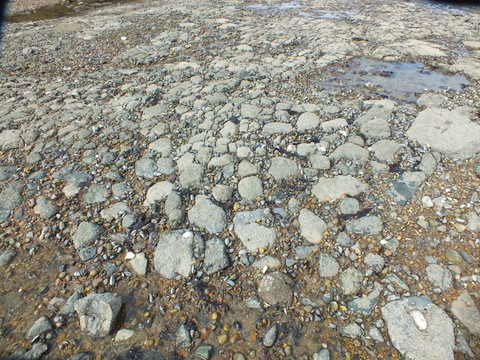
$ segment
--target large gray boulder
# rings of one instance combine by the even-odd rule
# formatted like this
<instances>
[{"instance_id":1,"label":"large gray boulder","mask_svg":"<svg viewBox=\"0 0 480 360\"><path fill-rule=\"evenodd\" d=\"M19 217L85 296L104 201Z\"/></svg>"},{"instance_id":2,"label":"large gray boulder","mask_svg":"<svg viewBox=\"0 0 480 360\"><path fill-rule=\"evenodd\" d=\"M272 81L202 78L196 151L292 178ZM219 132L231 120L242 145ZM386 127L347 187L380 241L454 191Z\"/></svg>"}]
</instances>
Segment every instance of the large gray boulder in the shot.
<instances>
[{"instance_id":1,"label":"large gray boulder","mask_svg":"<svg viewBox=\"0 0 480 360\"><path fill-rule=\"evenodd\" d=\"M410 128L407 132L408 138L419 142L430 147L436 151L456 159L466 159L472 157L480 152L480 127L465 116L457 112L436 108L428 108L419 114Z\"/></svg>"},{"instance_id":2,"label":"large gray boulder","mask_svg":"<svg viewBox=\"0 0 480 360\"><path fill-rule=\"evenodd\" d=\"M381 310L384 319L387 325L388 333L393 346L407 359L418 360L454 360L453 351L455 347L454 324L447 314L439 307L434 304L427 296L421 297L408 297L388 303Z\"/></svg>"},{"instance_id":3,"label":"large gray boulder","mask_svg":"<svg viewBox=\"0 0 480 360\"><path fill-rule=\"evenodd\" d=\"M102 294L92 294L78 300L74 303L74 308L79 317L81 330L94 336L107 336L113 328L122 304L122 300L119 295L111 293L104 293Z\"/></svg>"}]
</instances>

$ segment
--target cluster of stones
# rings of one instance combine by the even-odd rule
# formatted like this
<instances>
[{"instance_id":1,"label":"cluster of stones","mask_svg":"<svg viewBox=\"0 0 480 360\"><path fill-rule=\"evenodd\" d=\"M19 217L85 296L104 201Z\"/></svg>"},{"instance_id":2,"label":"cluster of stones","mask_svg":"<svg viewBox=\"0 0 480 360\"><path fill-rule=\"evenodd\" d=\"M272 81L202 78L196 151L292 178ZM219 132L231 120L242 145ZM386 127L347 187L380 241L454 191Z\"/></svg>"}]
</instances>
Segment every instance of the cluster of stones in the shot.
<instances>
[{"instance_id":1,"label":"cluster of stones","mask_svg":"<svg viewBox=\"0 0 480 360\"><path fill-rule=\"evenodd\" d=\"M337 296L326 290L318 302L302 297L301 305L311 307L310 321L322 321L320 308L329 307L335 314L341 301L353 316L338 330L342 336L384 342L388 340L406 359L453 359L455 350L474 357L466 340L447 312L390 270L402 261L396 230L385 226L392 216L383 211L388 204L393 210L410 204L431 177L442 173L442 164L449 159L468 160L480 154L480 128L477 108L467 101L462 102L449 93L424 93L415 104L402 105L393 100L367 100L314 90L291 101L296 78L316 68L324 68L336 60L348 60L348 49L362 55L350 42L322 47L322 54L296 49L296 56L259 56L261 32L246 21L238 24L219 17L220 8L200 19L186 7L181 7L194 18L141 44L131 45L118 52L102 70L86 75L78 68L73 72L84 77L79 84L73 76L62 81L6 77L0 81L0 146L2 161L0 168L0 222L5 230L14 222L30 222L29 240L38 237L33 222L43 223L39 237L70 249L85 269L100 263L107 276L92 281L93 288L114 288L119 274L146 277L158 275L165 279L207 280L225 275L231 267L254 269L258 293L244 300L247 311L294 307L295 294L291 272L303 259L313 260L321 281L334 282ZM66 301L57 316L69 317L77 313L82 331L101 338L111 333L123 300L110 292L85 296L77 291ZM191 43L195 37L213 34L241 42L221 50L203 50L202 61L179 55L175 42ZM470 333L480 337L480 314L467 290L451 303L451 312ZM451 291L455 270L431 256L424 270L433 294ZM31 245L7 241L9 232L1 233L0 267L5 267L28 254ZM398 45L393 55L409 53L430 58L449 56L437 47L418 40ZM477 199L472 195L462 219L462 231L476 234L480 229ZM35 323L26 337L33 338L53 331L56 325L43 315ZM267 45L271 49L295 47L295 37L281 32L279 25L275 42ZM16 55L7 38L8 66L39 53L30 47ZM423 207L449 211L445 195L422 198ZM275 323L265 333L261 344L268 349L275 346L279 330ZM376 239L396 260L362 245L360 239ZM175 335L186 348L191 344L190 330L182 323ZM475 78L469 56L451 65ZM39 358L47 349L47 344L39 342L23 358ZM215 349L204 343L195 350L200 357L210 359ZM128 341L134 332L124 328L114 334L117 342ZM452 251L449 258L473 264L471 255ZM101 36L104 30L81 29L83 40ZM46 32L43 39L45 47L64 46ZM330 359L330 352L325 348L313 354L313 359ZM168 17L175 11L155 7L148 11ZM111 26L119 28L124 15L112 14ZM394 50L385 45L377 47L376 57ZM382 319L368 320L380 303ZM426 230L432 227L421 217L413 220ZM236 13L225 10L224 16L233 18ZM288 252L283 256L283 244L288 242ZM117 270L118 259L127 266ZM452 237L440 224L437 229ZM236 285L227 275L226 284ZM473 274L468 281L480 281Z\"/></svg>"}]
</instances>

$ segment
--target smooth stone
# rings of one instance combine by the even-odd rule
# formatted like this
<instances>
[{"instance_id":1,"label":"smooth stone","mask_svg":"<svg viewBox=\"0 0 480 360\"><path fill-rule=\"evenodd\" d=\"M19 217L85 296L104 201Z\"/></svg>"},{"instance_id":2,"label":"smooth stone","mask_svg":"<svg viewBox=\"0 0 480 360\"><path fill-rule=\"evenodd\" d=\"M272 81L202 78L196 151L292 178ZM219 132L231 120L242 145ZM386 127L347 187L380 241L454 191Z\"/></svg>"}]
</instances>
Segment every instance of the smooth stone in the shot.
<instances>
[{"instance_id":1,"label":"smooth stone","mask_svg":"<svg viewBox=\"0 0 480 360\"><path fill-rule=\"evenodd\" d=\"M82 261L84 262L90 260L94 258L97 252L97 250L95 246L88 246L80 248L78 253L81 260Z\"/></svg>"},{"instance_id":2,"label":"smooth stone","mask_svg":"<svg viewBox=\"0 0 480 360\"><path fill-rule=\"evenodd\" d=\"M23 201L22 192L25 185L20 182L11 182L0 194L0 223L6 220L10 215Z\"/></svg>"},{"instance_id":3,"label":"smooth stone","mask_svg":"<svg viewBox=\"0 0 480 360\"><path fill-rule=\"evenodd\" d=\"M104 209L100 212L100 216L104 219L107 219L112 218L117 219L121 217L123 215L130 213L131 211L130 209L125 202L118 202L109 206L108 208Z\"/></svg>"},{"instance_id":4,"label":"smooth stone","mask_svg":"<svg viewBox=\"0 0 480 360\"><path fill-rule=\"evenodd\" d=\"M168 217L168 223L171 229L177 229L181 227L185 220L185 212L183 209L183 204L182 199L179 193L172 190L168 196L165 202L165 212Z\"/></svg>"},{"instance_id":5,"label":"smooth stone","mask_svg":"<svg viewBox=\"0 0 480 360\"><path fill-rule=\"evenodd\" d=\"M243 178L239 181L238 185L238 189L240 196L247 200L252 200L263 195L263 187L262 182L259 177L255 176L251 176Z\"/></svg>"},{"instance_id":6,"label":"smooth stone","mask_svg":"<svg viewBox=\"0 0 480 360\"><path fill-rule=\"evenodd\" d=\"M51 218L58 213L58 207L53 204L52 201L49 200L44 197L38 197L36 200L36 204L34 208L34 212L44 219L49 219Z\"/></svg>"},{"instance_id":7,"label":"smooth stone","mask_svg":"<svg viewBox=\"0 0 480 360\"><path fill-rule=\"evenodd\" d=\"M342 328L340 332L343 336L351 338L358 338L363 336L363 330L358 324L354 323L351 323Z\"/></svg>"},{"instance_id":8,"label":"smooth stone","mask_svg":"<svg viewBox=\"0 0 480 360\"><path fill-rule=\"evenodd\" d=\"M194 189L198 188L202 186L204 181L204 169L202 165L196 164L190 164L181 171L179 179L181 186L186 189Z\"/></svg>"},{"instance_id":9,"label":"smooth stone","mask_svg":"<svg viewBox=\"0 0 480 360\"><path fill-rule=\"evenodd\" d=\"M340 211L342 214L346 214L348 215L357 213L360 209L360 205L358 200L354 198L350 197L345 197L347 198L342 199L339 206Z\"/></svg>"},{"instance_id":10,"label":"smooth stone","mask_svg":"<svg viewBox=\"0 0 480 360\"><path fill-rule=\"evenodd\" d=\"M69 316L73 314L74 312L74 305L76 301L84 297L85 296L81 293L77 291L75 291L67 300L65 304L60 311L60 314L65 316ZM109 276L108 272L106 276Z\"/></svg>"},{"instance_id":11,"label":"smooth stone","mask_svg":"<svg viewBox=\"0 0 480 360\"><path fill-rule=\"evenodd\" d=\"M278 333L277 330L277 326L275 323L267 332L264 337L263 340L263 345L268 348L273 346L274 345L277 338Z\"/></svg>"},{"instance_id":12,"label":"smooth stone","mask_svg":"<svg viewBox=\"0 0 480 360\"><path fill-rule=\"evenodd\" d=\"M134 331L129 329L119 329L115 335L114 342L116 343L123 342L128 340L134 335Z\"/></svg>"},{"instance_id":13,"label":"smooth stone","mask_svg":"<svg viewBox=\"0 0 480 360\"><path fill-rule=\"evenodd\" d=\"M395 202L399 205L405 205L419 188L423 183L427 177L423 172L404 172L398 179L392 188L387 191L393 198Z\"/></svg>"},{"instance_id":14,"label":"smooth stone","mask_svg":"<svg viewBox=\"0 0 480 360\"><path fill-rule=\"evenodd\" d=\"M87 192L84 197L84 201L88 204L99 204L105 202L107 199L106 195L107 191L108 191L106 186L104 185L96 184L92 184L89 188Z\"/></svg>"},{"instance_id":15,"label":"smooth stone","mask_svg":"<svg viewBox=\"0 0 480 360\"><path fill-rule=\"evenodd\" d=\"M298 177L299 171L296 161L282 157L275 157L271 159L271 164L269 168L268 172L277 182L281 182L282 180L287 179L291 177Z\"/></svg>"},{"instance_id":16,"label":"smooth stone","mask_svg":"<svg viewBox=\"0 0 480 360\"><path fill-rule=\"evenodd\" d=\"M273 247L277 240L276 229L263 226L255 221L267 218L267 216L263 210L259 209L254 211L238 212L235 214L234 221L234 229L235 233L240 239L246 248L250 251L255 253L260 249L264 249Z\"/></svg>"},{"instance_id":17,"label":"smooth stone","mask_svg":"<svg viewBox=\"0 0 480 360\"><path fill-rule=\"evenodd\" d=\"M299 117L296 124L297 130L300 132L311 130L318 128L319 124L320 124L320 120L318 116L312 113L308 112L306 112L299 116Z\"/></svg>"},{"instance_id":18,"label":"smooth stone","mask_svg":"<svg viewBox=\"0 0 480 360\"><path fill-rule=\"evenodd\" d=\"M445 291L448 291L452 286L453 280L452 275L449 269L437 264L430 264L426 269L428 280L435 286L440 288Z\"/></svg>"},{"instance_id":19,"label":"smooth stone","mask_svg":"<svg viewBox=\"0 0 480 360\"><path fill-rule=\"evenodd\" d=\"M157 170L157 166L154 160L150 158L141 158L135 162L135 170L136 176L145 178L149 179L153 179L155 177L155 173Z\"/></svg>"},{"instance_id":20,"label":"smooth stone","mask_svg":"<svg viewBox=\"0 0 480 360\"><path fill-rule=\"evenodd\" d=\"M221 203L228 203L231 199L233 194L233 190L230 186L226 185L215 185L212 190L212 195L216 201L217 201Z\"/></svg>"},{"instance_id":21,"label":"smooth stone","mask_svg":"<svg viewBox=\"0 0 480 360\"><path fill-rule=\"evenodd\" d=\"M54 328L50 321L46 316L43 316L38 319L30 329L27 335L28 338L32 338L36 336L50 331L54 329Z\"/></svg>"},{"instance_id":22,"label":"smooth stone","mask_svg":"<svg viewBox=\"0 0 480 360\"><path fill-rule=\"evenodd\" d=\"M313 356L312 360L330 360L330 353L328 349L321 349L313 354Z\"/></svg>"},{"instance_id":23,"label":"smooth stone","mask_svg":"<svg viewBox=\"0 0 480 360\"><path fill-rule=\"evenodd\" d=\"M197 356L198 356L202 359L207 360L211 359L211 358L213 354L214 350L213 346L209 345L200 345L195 352Z\"/></svg>"},{"instance_id":24,"label":"smooth stone","mask_svg":"<svg viewBox=\"0 0 480 360\"><path fill-rule=\"evenodd\" d=\"M369 293L368 295L364 295L363 297L355 299L351 301L347 304L348 309L354 313L357 313L363 316L370 315L373 311L378 303L379 297L384 287L377 283L375 283L374 290Z\"/></svg>"},{"instance_id":25,"label":"smooth stone","mask_svg":"<svg viewBox=\"0 0 480 360\"><path fill-rule=\"evenodd\" d=\"M383 269L385 265L385 259L381 256L377 254L369 253L365 255L364 259L364 263L370 268L377 273L381 272Z\"/></svg>"},{"instance_id":26,"label":"smooth stone","mask_svg":"<svg viewBox=\"0 0 480 360\"><path fill-rule=\"evenodd\" d=\"M362 163L367 161L369 157L369 153L368 150L358 145L351 143L346 143L337 147L331 154L328 158L333 162L344 160L350 160L356 162Z\"/></svg>"},{"instance_id":27,"label":"smooth stone","mask_svg":"<svg viewBox=\"0 0 480 360\"><path fill-rule=\"evenodd\" d=\"M130 264L137 275L141 276L146 276L148 263L148 259L146 257L144 253L136 253L134 258L130 260Z\"/></svg>"},{"instance_id":28,"label":"smooth stone","mask_svg":"<svg viewBox=\"0 0 480 360\"><path fill-rule=\"evenodd\" d=\"M345 227L345 231L358 234L371 235L379 234L383 229L383 222L379 217L372 215L369 216L365 216L361 218L353 220L348 222Z\"/></svg>"},{"instance_id":29,"label":"smooth stone","mask_svg":"<svg viewBox=\"0 0 480 360\"><path fill-rule=\"evenodd\" d=\"M72 174L66 174L65 176L67 183L63 189L63 192L67 198L73 197L79 193L81 189L89 185L93 178L90 174L84 172L78 171Z\"/></svg>"}]
</instances>

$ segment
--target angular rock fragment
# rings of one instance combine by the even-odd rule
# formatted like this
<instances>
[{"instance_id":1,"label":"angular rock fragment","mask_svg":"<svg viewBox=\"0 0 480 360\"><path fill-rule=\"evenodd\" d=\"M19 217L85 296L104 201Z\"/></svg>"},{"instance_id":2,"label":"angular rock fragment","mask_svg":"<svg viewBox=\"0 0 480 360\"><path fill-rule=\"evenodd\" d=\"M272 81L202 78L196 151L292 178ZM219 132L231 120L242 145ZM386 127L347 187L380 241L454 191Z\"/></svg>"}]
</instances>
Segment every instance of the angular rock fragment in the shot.
<instances>
[{"instance_id":1,"label":"angular rock fragment","mask_svg":"<svg viewBox=\"0 0 480 360\"><path fill-rule=\"evenodd\" d=\"M193 246L194 236L192 232L184 230L167 231L160 237L154 255L154 260L155 270L157 271L163 276L167 278L172 278L178 275L185 277L190 274L193 257Z\"/></svg>"},{"instance_id":2,"label":"angular rock fragment","mask_svg":"<svg viewBox=\"0 0 480 360\"><path fill-rule=\"evenodd\" d=\"M406 297L386 304L381 310L384 319L387 325L388 333L393 346L407 359L426 360L454 360L453 350L455 346L454 327L453 323L446 313L440 308L431 302L427 296L420 297Z\"/></svg>"},{"instance_id":3,"label":"angular rock fragment","mask_svg":"<svg viewBox=\"0 0 480 360\"><path fill-rule=\"evenodd\" d=\"M263 210L259 209L254 211L240 212L236 213L234 220L234 228L235 232L247 249L253 252L257 252L260 248L264 249L272 247L277 242L276 230L259 224L257 221L267 218L267 216Z\"/></svg>"},{"instance_id":4,"label":"angular rock fragment","mask_svg":"<svg viewBox=\"0 0 480 360\"><path fill-rule=\"evenodd\" d=\"M452 312L467 328L470 332L480 338L480 312L474 301L468 292L469 291L464 290L457 299L452 302L451 308Z\"/></svg>"},{"instance_id":5,"label":"angular rock fragment","mask_svg":"<svg viewBox=\"0 0 480 360\"><path fill-rule=\"evenodd\" d=\"M344 175L340 175L332 178L320 178L317 184L312 187L312 192L316 197L318 201L323 202L327 200L327 199L334 200L341 198L343 195L347 195L354 196L360 193L367 191L369 188L369 186L360 180L349 175L345 176Z\"/></svg>"},{"instance_id":6,"label":"angular rock fragment","mask_svg":"<svg viewBox=\"0 0 480 360\"><path fill-rule=\"evenodd\" d=\"M327 228L325 221L316 215L311 211L307 209L302 209L299 216L298 220L300 225L301 234L303 238L309 242L314 244L318 244L323 240L323 235Z\"/></svg>"},{"instance_id":7,"label":"angular rock fragment","mask_svg":"<svg viewBox=\"0 0 480 360\"><path fill-rule=\"evenodd\" d=\"M113 328L122 304L122 300L120 296L112 293L104 293L100 294L92 294L76 301L74 305L74 308L79 317L81 330L95 336L107 336Z\"/></svg>"},{"instance_id":8,"label":"angular rock fragment","mask_svg":"<svg viewBox=\"0 0 480 360\"><path fill-rule=\"evenodd\" d=\"M198 227L206 229L209 233L218 233L224 230L227 224L225 211L220 207L216 205L204 195L197 195L195 204L188 212L188 218L191 223L197 225Z\"/></svg>"}]
</instances>

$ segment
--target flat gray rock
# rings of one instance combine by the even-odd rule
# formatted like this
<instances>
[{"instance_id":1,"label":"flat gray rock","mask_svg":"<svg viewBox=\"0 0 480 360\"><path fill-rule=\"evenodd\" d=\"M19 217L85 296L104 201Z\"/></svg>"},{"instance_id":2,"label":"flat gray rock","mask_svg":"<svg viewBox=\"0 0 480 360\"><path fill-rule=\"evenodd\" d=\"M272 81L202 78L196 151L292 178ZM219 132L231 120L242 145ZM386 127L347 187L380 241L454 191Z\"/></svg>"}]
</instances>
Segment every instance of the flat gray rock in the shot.
<instances>
[{"instance_id":1,"label":"flat gray rock","mask_svg":"<svg viewBox=\"0 0 480 360\"><path fill-rule=\"evenodd\" d=\"M337 147L329 157L330 160L332 161L349 160L354 162L358 162L362 163L367 161L369 157L369 153L368 150L356 144L350 143L346 143Z\"/></svg>"},{"instance_id":2,"label":"flat gray rock","mask_svg":"<svg viewBox=\"0 0 480 360\"><path fill-rule=\"evenodd\" d=\"M101 294L92 294L78 300L74 303L74 308L79 317L81 330L91 335L100 337L107 336L113 328L122 304L122 298L116 294L110 293L103 293Z\"/></svg>"},{"instance_id":3,"label":"flat gray rock","mask_svg":"<svg viewBox=\"0 0 480 360\"><path fill-rule=\"evenodd\" d=\"M134 258L130 260L130 264L135 273L139 275L140 276L146 276L148 263L148 259L146 257L144 253L136 253Z\"/></svg>"},{"instance_id":4,"label":"flat gray rock","mask_svg":"<svg viewBox=\"0 0 480 360\"><path fill-rule=\"evenodd\" d=\"M292 304L293 298L293 291L290 285L291 281L285 274L278 272L273 273L264 275L262 279L260 280L258 288L258 294L261 299L265 302L271 306L277 306L288 307Z\"/></svg>"},{"instance_id":5,"label":"flat gray rock","mask_svg":"<svg viewBox=\"0 0 480 360\"><path fill-rule=\"evenodd\" d=\"M74 311L74 305L76 301L84 297L85 296L81 293L77 291L75 291L67 300L66 302L60 311L60 314L67 316L73 315Z\"/></svg>"},{"instance_id":6,"label":"flat gray rock","mask_svg":"<svg viewBox=\"0 0 480 360\"><path fill-rule=\"evenodd\" d=\"M323 253L319 255L319 275L322 277L326 277L328 278L333 277L337 275L339 270L339 265L337 261L331 256L329 254Z\"/></svg>"},{"instance_id":7,"label":"flat gray rock","mask_svg":"<svg viewBox=\"0 0 480 360\"><path fill-rule=\"evenodd\" d=\"M22 138L21 137L21 130L3 130L0 134L0 148L3 150L10 150L19 148L24 146L24 142Z\"/></svg>"},{"instance_id":8,"label":"flat gray rock","mask_svg":"<svg viewBox=\"0 0 480 360\"><path fill-rule=\"evenodd\" d=\"M212 194L215 200L221 203L226 203L230 201L232 197L233 193L233 189L230 186L226 185L215 185L212 190Z\"/></svg>"},{"instance_id":9,"label":"flat gray rock","mask_svg":"<svg viewBox=\"0 0 480 360\"><path fill-rule=\"evenodd\" d=\"M353 266L347 269L340 274L340 282L343 294L346 295L356 294L360 290L362 282L364 278L364 274Z\"/></svg>"},{"instance_id":10,"label":"flat gray rock","mask_svg":"<svg viewBox=\"0 0 480 360\"><path fill-rule=\"evenodd\" d=\"M318 128L319 124L320 124L320 120L316 114L310 112L306 112L299 116L296 125L298 131L302 132L315 129Z\"/></svg>"},{"instance_id":11,"label":"flat gray rock","mask_svg":"<svg viewBox=\"0 0 480 360\"><path fill-rule=\"evenodd\" d=\"M480 337L480 312L470 294L465 289L460 295L457 299L452 302L451 309L452 313L466 326L470 333Z\"/></svg>"},{"instance_id":12,"label":"flat gray rock","mask_svg":"<svg viewBox=\"0 0 480 360\"><path fill-rule=\"evenodd\" d=\"M252 164L250 161L246 160L242 160L238 167L238 176L241 178L252 175L254 175L258 174L260 170L260 166L256 164Z\"/></svg>"},{"instance_id":13,"label":"flat gray rock","mask_svg":"<svg viewBox=\"0 0 480 360\"><path fill-rule=\"evenodd\" d=\"M287 134L293 131L293 127L291 124L279 122L272 122L264 125L262 129L262 136L266 137L277 134Z\"/></svg>"},{"instance_id":14,"label":"flat gray rock","mask_svg":"<svg viewBox=\"0 0 480 360\"><path fill-rule=\"evenodd\" d=\"M204 195L198 195L195 200L195 204L188 212L188 218L190 222L198 227L206 229L210 233L218 233L224 230L227 226L226 215L223 209L215 204Z\"/></svg>"},{"instance_id":15,"label":"flat gray rock","mask_svg":"<svg viewBox=\"0 0 480 360\"><path fill-rule=\"evenodd\" d=\"M452 286L452 275L449 269L437 264L430 264L426 269L428 280L435 286L447 292Z\"/></svg>"},{"instance_id":16,"label":"flat gray rock","mask_svg":"<svg viewBox=\"0 0 480 360\"><path fill-rule=\"evenodd\" d=\"M339 205L339 209L342 214L354 214L360 211L360 204L358 200L354 198L348 197L344 197L346 198L342 199Z\"/></svg>"},{"instance_id":17,"label":"flat gray rock","mask_svg":"<svg viewBox=\"0 0 480 360\"><path fill-rule=\"evenodd\" d=\"M321 349L313 354L313 356L312 360L330 360L330 353L328 349Z\"/></svg>"},{"instance_id":18,"label":"flat gray rock","mask_svg":"<svg viewBox=\"0 0 480 360\"><path fill-rule=\"evenodd\" d=\"M450 157L457 159L467 159L472 157L480 152L480 126L458 112L435 108L428 108L419 114L407 132L409 140L414 140L431 147L432 149Z\"/></svg>"},{"instance_id":19,"label":"flat gray rock","mask_svg":"<svg viewBox=\"0 0 480 360\"><path fill-rule=\"evenodd\" d=\"M342 328L340 332L343 336L351 338L358 338L363 336L363 330L358 324L354 323L351 323Z\"/></svg>"},{"instance_id":20,"label":"flat gray rock","mask_svg":"<svg viewBox=\"0 0 480 360\"><path fill-rule=\"evenodd\" d=\"M385 259L381 256L377 254L369 253L367 253L364 258L364 263L375 272L378 273L382 271L385 265Z\"/></svg>"},{"instance_id":21,"label":"flat gray rock","mask_svg":"<svg viewBox=\"0 0 480 360\"><path fill-rule=\"evenodd\" d=\"M249 176L240 180L238 184L238 189L240 196L247 200L252 200L263 195L263 187L262 182L260 178L256 176Z\"/></svg>"},{"instance_id":22,"label":"flat gray rock","mask_svg":"<svg viewBox=\"0 0 480 360\"><path fill-rule=\"evenodd\" d=\"M145 206L149 206L155 204L156 202L165 200L169 195L172 191L174 186L171 182L167 181L161 181L151 186L147 191L146 198L143 204Z\"/></svg>"},{"instance_id":23,"label":"flat gray rock","mask_svg":"<svg viewBox=\"0 0 480 360\"><path fill-rule=\"evenodd\" d=\"M271 164L269 168L268 173L278 182L291 177L298 177L299 171L296 161L282 157L275 157L271 159Z\"/></svg>"},{"instance_id":24,"label":"flat gray rock","mask_svg":"<svg viewBox=\"0 0 480 360\"><path fill-rule=\"evenodd\" d=\"M43 316L38 319L30 329L27 335L28 338L32 338L36 336L50 331L54 329L54 328L50 321L46 316Z\"/></svg>"},{"instance_id":25,"label":"flat gray rock","mask_svg":"<svg viewBox=\"0 0 480 360\"><path fill-rule=\"evenodd\" d=\"M149 158L141 158L135 162L135 172L138 177L143 177L149 179L153 179L157 170L157 166L155 161L153 159Z\"/></svg>"},{"instance_id":26,"label":"flat gray rock","mask_svg":"<svg viewBox=\"0 0 480 360\"><path fill-rule=\"evenodd\" d=\"M229 266L229 259L226 250L225 245L222 239L215 237L211 239L206 241L205 255L203 267L206 273L210 275L223 269Z\"/></svg>"},{"instance_id":27,"label":"flat gray rock","mask_svg":"<svg viewBox=\"0 0 480 360\"><path fill-rule=\"evenodd\" d=\"M167 278L172 278L178 275L185 277L190 274L193 259L193 245L194 237L191 231L184 230L166 231L159 239L154 255L154 260L155 270L157 271L163 276Z\"/></svg>"},{"instance_id":28,"label":"flat gray rock","mask_svg":"<svg viewBox=\"0 0 480 360\"><path fill-rule=\"evenodd\" d=\"M403 150L403 145L393 140L380 140L368 148L374 153L374 156L380 161L384 161L389 163L393 163L395 156Z\"/></svg>"},{"instance_id":29,"label":"flat gray rock","mask_svg":"<svg viewBox=\"0 0 480 360\"><path fill-rule=\"evenodd\" d=\"M15 357L15 360L36 360L40 359L43 355L45 353L48 351L48 345L44 343L38 342L40 343L35 343L29 351L19 356L20 357Z\"/></svg>"},{"instance_id":30,"label":"flat gray rock","mask_svg":"<svg viewBox=\"0 0 480 360\"><path fill-rule=\"evenodd\" d=\"M424 172L405 172L399 177L394 186L389 189L388 192L393 198L395 202L399 205L405 205L415 193L423 183L427 177Z\"/></svg>"},{"instance_id":31,"label":"flat gray rock","mask_svg":"<svg viewBox=\"0 0 480 360\"><path fill-rule=\"evenodd\" d=\"M316 215L311 211L307 209L301 209L298 219L300 226L301 236L309 242L314 244L318 244L322 241L324 232L327 230L327 225L323 219Z\"/></svg>"},{"instance_id":32,"label":"flat gray rock","mask_svg":"<svg viewBox=\"0 0 480 360\"><path fill-rule=\"evenodd\" d=\"M392 114L392 112L390 109L383 107L375 107L373 108L368 110L364 115L360 117L355 120L355 123L362 125L376 119L379 119L388 120Z\"/></svg>"},{"instance_id":33,"label":"flat gray rock","mask_svg":"<svg viewBox=\"0 0 480 360\"><path fill-rule=\"evenodd\" d=\"M154 151L160 153L162 157L166 157L169 156L172 150L172 146L171 141L169 138L160 138L156 140L149 145L149 149Z\"/></svg>"},{"instance_id":34,"label":"flat gray rock","mask_svg":"<svg viewBox=\"0 0 480 360\"><path fill-rule=\"evenodd\" d=\"M90 260L94 258L97 253L97 250L95 246L87 246L80 249L79 248L78 254L80 258L80 260L84 262Z\"/></svg>"},{"instance_id":35,"label":"flat gray rock","mask_svg":"<svg viewBox=\"0 0 480 360\"><path fill-rule=\"evenodd\" d=\"M312 192L316 197L318 201L323 202L328 200L326 199L333 200L340 199L344 195L349 195L354 196L365 191L369 190L369 186L360 180L349 175L345 176L344 175L340 175L332 178L320 178L317 184L312 187Z\"/></svg>"},{"instance_id":36,"label":"flat gray rock","mask_svg":"<svg viewBox=\"0 0 480 360\"><path fill-rule=\"evenodd\" d=\"M361 133L367 137L374 138L381 138L379 139L387 138L391 135L390 126L386 120L382 119L374 119L362 125L360 129Z\"/></svg>"},{"instance_id":37,"label":"flat gray rock","mask_svg":"<svg viewBox=\"0 0 480 360\"><path fill-rule=\"evenodd\" d=\"M203 185L204 169L202 165L196 164L190 164L184 168L181 172L179 180L183 188L188 189L193 189L198 188Z\"/></svg>"},{"instance_id":38,"label":"flat gray rock","mask_svg":"<svg viewBox=\"0 0 480 360\"><path fill-rule=\"evenodd\" d=\"M58 211L58 207L56 206L49 200L44 197L38 197L36 200L36 204L34 208L34 212L44 219L49 219L55 215L56 215Z\"/></svg>"},{"instance_id":39,"label":"flat gray rock","mask_svg":"<svg viewBox=\"0 0 480 360\"><path fill-rule=\"evenodd\" d=\"M6 220L10 215L13 210L23 202L22 192L25 186L22 182L13 182L8 185L0 194L0 223Z\"/></svg>"},{"instance_id":40,"label":"flat gray rock","mask_svg":"<svg viewBox=\"0 0 480 360\"><path fill-rule=\"evenodd\" d=\"M109 219L112 218L117 219L121 217L126 214L128 214L132 211L130 209L125 202L118 202L111 205L107 208L102 210L100 213L101 217L105 219Z\"/></svg>"},{"instance_id":41,"label":"flat gray rock","mask_svg":"<svg viewBox=\"0 0 480 360\"><path fill-rule=\"evenodd\" d=\"M175 191L171 191L167 198L165 202L165 212L168 217L168 223L172 229L177 229L181 227L185 220L185 212L183 209L183 204L182 199L179 193Z\"/></svg>"},{"instance_id":42,"label":"flat gray rock","mask_svg":"<svg viewBox=\"0 0 480 360\"><path fill-rule=\"evenodd\" d=\"M82 222L78 227L75 233L72 238L73 239L75 248L78 249L93 244L105 230L102 227L88 222Z\"/></svg>"},{"instance_id":43,"label":"flat gray rock","mask_svg":"<svg viewBox=\"0 0 480 360\"><path fill-rule=\"evenodd\" d=\"M9 264L17 254L17 253L15 250L9 249L7 250L6 250L0 254L0 267L3 267Z\"/></svg>"},{"instance_id":44,"label":"flat gray rock","mask_svg":"<svg viewBox=\"0 0 480 360\"><path fill-rule=\"evenodd\" d=\"M105 202L107 199L106 195L108 190L107 189L106 185L94 184L89 187L89 188L87 192L84 197L84 201L88 204L99 204Z\"/></svg>"},{"instance_id":45,"label":"flat gray rock","mask_svg":"<svg viewBox=\"0 0 480 360\"><path fill-rule=\"evenodd\" d=\"M267 227L259 224L255 221L264 219L268 216L260 209L254 211L238 212L234 218L234 231L248 250L256 253L260 248L264 249L273 247L277 240L276 233L276 229Z\"/></svg>"},{"instance_id":46,"label":"flat gray rock","mask_svg":"<svg viewBox=\"0 0 480 360\"><path fill-rule=\"evenodd\" d=\"M374 290L369 293L368 295L364 295L363 297L355 299L351 301L347 304L348 309L354 313L357 313L364 316L371 314L375 308L378 302L381 293L383 288L380 284L376 283L375 284Z\"/></svg>"},{"instance_id":47,"label":"flat gray rock","mask_svg":"<svg viewBox=\"0 0 480 360\"><path fill-rule=\"evenodd\" d=\"M432 303L428 297L423 296L421 297L408 297L388 303L381 309L382 315L387 325L388 333L392 344L406 359L425 360L454 360L455 339L454 334L454 324L447 314L439 307Z\"/></svg>"},{"instance_id":48,"label":"flat gray rock","mask_svg":"<svg viewBox=\"0 0 480 360\"><path fill-rule=\"evenodd\" d=\"M264 346L268 348L272 347L277 339L278 333L277 326L275 323L267 332L264 337L262 342Z\"/></svg>"},{"instance_id":49,"label":"flat gray rock","mask_svg":"<svg viewBox=\"0 0 480 360\"><path fill-rule=\"evenodd\" d=\"M66 175L67 183L63 189L64 194L68 198L72 197L78 194L82 188L88 186L93 179L92 175L79 171L78 171L70 175Z\"/></svg>"},{"instance_id":50,"label":"flat gray rock","mask_svg":"<svg viewBox=\"0 0 480 360\"><path fill-rule=\"evenodd\" d=\"M372 215L363 217L348 222L345 227L345 231L359 234L370 235L379 234L383 229L383 222L379 217Z\"/></svg>"},{"instance_id":51,"label":"flat gray rock","mask_svg":"<svg viewBox=\"0 0 480 360\"><path fill-rule=\"evenodd\" d=\"M329 158L327 156L320 154L312 154L309 158L311 166L313 169L322 170L326 170L330 169L331 165Z\"/></svg>"}]
</instances>

